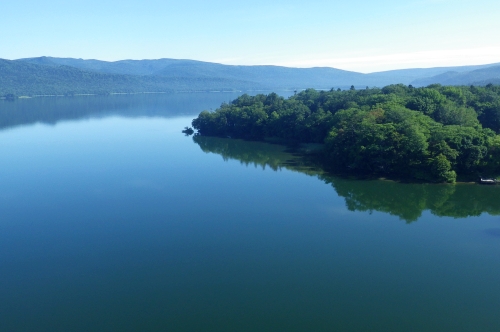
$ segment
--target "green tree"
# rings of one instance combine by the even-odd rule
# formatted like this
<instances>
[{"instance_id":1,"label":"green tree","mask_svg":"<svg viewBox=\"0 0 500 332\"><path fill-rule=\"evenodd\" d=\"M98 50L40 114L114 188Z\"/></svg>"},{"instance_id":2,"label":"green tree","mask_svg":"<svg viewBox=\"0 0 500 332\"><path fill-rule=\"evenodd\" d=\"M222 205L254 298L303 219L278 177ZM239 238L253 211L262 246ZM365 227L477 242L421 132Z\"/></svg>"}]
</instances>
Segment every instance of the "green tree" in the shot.
<instances>
[{"instance_id":1,"label":"green tree","mask_svg":"<svg viewBox=\"0 0 500 332\"><path fill-rule=\"evenodd\" d=\"M429 160L430 168L432 174L434 179L438 182L442 182L455 183L456 179L456 172L451 169L451 164L448 160L443 154L439 154L439 155Z\"/></svg>"}]
</instances>

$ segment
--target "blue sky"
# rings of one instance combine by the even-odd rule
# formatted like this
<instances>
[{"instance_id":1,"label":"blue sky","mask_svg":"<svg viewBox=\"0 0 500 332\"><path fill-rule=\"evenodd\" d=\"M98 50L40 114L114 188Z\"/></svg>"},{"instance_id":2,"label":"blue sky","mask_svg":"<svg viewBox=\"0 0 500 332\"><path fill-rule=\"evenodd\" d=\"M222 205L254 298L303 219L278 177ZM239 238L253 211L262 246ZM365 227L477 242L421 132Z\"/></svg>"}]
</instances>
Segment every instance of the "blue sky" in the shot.
<instances>
[{"instance_id":1,"label":"blue sky","mask_svg":"<svg viewBox=\"0 0 500 332\"><path fill-rule=\"evenodd\" d=\"M358 0L344 1L288 0L262 1L258 0L241 2L221 0L204 1L188 0L180 1L130 0L110 1L17 0L4 2L1 7L0 32L0 58L11 59L40 56L69 57L106 60L174 58L190 59L240 65L269 64L299 67L326 66L365 72L404 68L464 65L500 62L500 0L414 0L400 1L388 0L372 1Z\"/></svg>"}]
</instances>

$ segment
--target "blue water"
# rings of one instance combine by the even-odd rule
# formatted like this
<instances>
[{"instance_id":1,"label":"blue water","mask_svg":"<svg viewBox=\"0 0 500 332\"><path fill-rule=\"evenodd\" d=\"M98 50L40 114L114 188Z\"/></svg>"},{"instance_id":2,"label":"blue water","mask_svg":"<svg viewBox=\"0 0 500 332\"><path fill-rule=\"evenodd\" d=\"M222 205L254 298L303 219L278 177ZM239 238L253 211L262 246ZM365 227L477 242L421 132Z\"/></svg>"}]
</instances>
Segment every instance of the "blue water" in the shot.
<instances>
[{"instance_id":1,"label":"blue water","mask_svg":"<svg viewBox=\"0 0 500 332\"><path fill-rule=\"evenodd\" d=\"M497 212L500 207L500 188L473 185L441 186L397 184L384 181L360 181L334 178L327 181L317 175L286 167L263 167L252 154L245 152L246 162L234 151L225 155L201 149L198 143L180 133L201 110L214 108L236 96L231 94L182 94L154 96L118 96L20 100L14 103L0 102L0 331L139 331L153 330L188 331L500 331L500 219ZM292 158L281 147L239 142L235 149L266 158L281 152L280 159ZM227 139L209 141L221 150ZM395 203L403 197L407 198L400 211ZM462 209L459 216L449 212Z\"/></svg>"}]
</instances>

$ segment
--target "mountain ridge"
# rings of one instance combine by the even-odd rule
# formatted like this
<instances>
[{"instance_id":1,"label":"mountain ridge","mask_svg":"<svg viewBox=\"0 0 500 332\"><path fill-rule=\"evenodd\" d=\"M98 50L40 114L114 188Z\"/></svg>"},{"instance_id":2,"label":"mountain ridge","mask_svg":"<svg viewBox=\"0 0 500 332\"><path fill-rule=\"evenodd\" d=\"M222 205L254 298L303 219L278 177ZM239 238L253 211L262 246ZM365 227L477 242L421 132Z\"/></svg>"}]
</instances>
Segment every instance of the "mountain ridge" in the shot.
<instances>
[{"instance_id":1,"label":"mountain ridge","mask_svg":"<svg viewBox=\"0 0 500 332\"><path fill-rule=\"evenodd\" d=\"M425 68L412 68L369 73L368 74L328 67L298 68L269 65L246 66L240 65L230 65L186 59L169 59L104 61L91 59L61 58L45 56L12 60L0 59L0 96L8 94L33 96L34 95L55 95L121 93L162 92L197 91L286 90L346 88L353 86L357 88L378 87L399 83L407 85L424 86L431 84L462 85L476 84L483 85L500 81L500 63L469 66Z\"/></svg>"}]
</instances>

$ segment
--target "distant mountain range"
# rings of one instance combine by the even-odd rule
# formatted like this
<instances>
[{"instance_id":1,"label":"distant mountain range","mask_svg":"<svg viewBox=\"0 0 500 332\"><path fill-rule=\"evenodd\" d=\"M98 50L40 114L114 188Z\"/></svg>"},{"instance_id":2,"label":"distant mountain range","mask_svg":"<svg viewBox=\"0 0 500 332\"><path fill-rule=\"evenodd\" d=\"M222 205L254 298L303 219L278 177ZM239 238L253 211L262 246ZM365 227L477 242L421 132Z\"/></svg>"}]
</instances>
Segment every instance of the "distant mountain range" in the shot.
<instances>
[{"instance_id":1,"label":"distant mountain range","mask_svg":"<svg viewBox=\"0 0 500 332\"><path fill-rule=\"evenodd\" d=\"M127 93L197 91L274 90L298 90L308 88L324 89L337 88L345 89L353 85L357 88L379 86L401 83L406 85L423 86L436 83L447 85L485 85L489 83L500 84L500 63L486 65L395 70L366 74L326 67L308 68L295 68L275 66L235 66L191 60L163 59L153 60L124 60L112 62L69 58L38 57L14 60L0 59L0 96L11 94L19 96Z\"/></svg>"}]
</instances>

